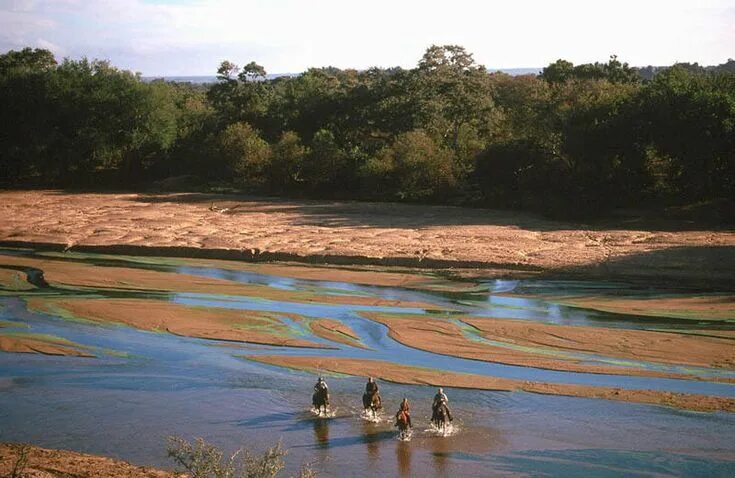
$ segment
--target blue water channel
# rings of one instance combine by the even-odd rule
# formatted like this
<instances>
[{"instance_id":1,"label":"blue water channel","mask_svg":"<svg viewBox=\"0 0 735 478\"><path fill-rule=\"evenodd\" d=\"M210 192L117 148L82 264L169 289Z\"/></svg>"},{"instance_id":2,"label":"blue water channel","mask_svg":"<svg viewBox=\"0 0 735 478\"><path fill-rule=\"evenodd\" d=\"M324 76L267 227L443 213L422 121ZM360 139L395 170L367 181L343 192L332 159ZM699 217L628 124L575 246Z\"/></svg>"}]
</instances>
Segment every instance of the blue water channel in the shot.
<instances>
[{"instance_id":1,"label":"blue water channel","mask_svg":"<svg viewBox=\"0 0 735 478\"><path fill-rule=\"evenodd\" d=\"M155 264L88 256L68 259L97 264L103 275L105 265L127 265L296 291L349 295L433 304L434 309L286 302L253 297L184 293L137 295L189 305L300 314L307 317L336 319L352 327L367 349L331 343L310 334L303 325L282 317L285 323L307 339L337 347L329 350L226 343L137 330L129 327L74 321L26 310L23 294L4 293L0 298L0 320L11 324L4 330L55 335L86 346L97 357L87 358L0 353L0 441L27 441L35 444L107 455L146 465L172 467L164 453L167 435L201 436L230 450L242 444L258 449L281 438L290 451L287 471L292 471L303 461L312 461L324 476L363 476L368 472L386 476L490 476L495 474L577 476L646 476L650 475L731 476L735 473L735 415L724 413L695 413L662 407L610 401L501 392L448 389L460 433L450 437L437 437L425 430L432 387L380 383L385 403L392 408L405 396L412 401L418 431L411 443L398 442L389 420L373 425L359 419L359 399L364 379L358 377L328 376L338 416L329 420L317 420L307 411L314 375L249 361L243 356L265 354L344 357L384 360L437 369L516 379L735 396L735 386L709 381L702 370L703 380L682 380L563 372L461 359L406 347L388 337L387 328L360 315L363 311L414 314L473 315L593 326L641 328L685 328L683 321L650 320L565 307L532 298L494 296L528 286L526 281L487 280L468 292L436 292L288 278L219 268ZM72 296L120 296L120 291L67 289L45 292ZM562 283L559 287L572 288L581 284ZM718 376L734 376L724 370Z\"/></svg>"}]
</instances>

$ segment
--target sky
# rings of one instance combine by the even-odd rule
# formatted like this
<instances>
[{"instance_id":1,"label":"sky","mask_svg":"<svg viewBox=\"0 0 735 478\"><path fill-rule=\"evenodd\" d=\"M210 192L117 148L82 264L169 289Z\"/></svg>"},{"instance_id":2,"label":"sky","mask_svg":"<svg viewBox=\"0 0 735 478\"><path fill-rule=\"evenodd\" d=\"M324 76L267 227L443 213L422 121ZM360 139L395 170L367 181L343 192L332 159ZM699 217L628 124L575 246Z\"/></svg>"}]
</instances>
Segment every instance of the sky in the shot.
<instances>
[{"instance_id":1,"label":"sky","mask_svg":"<svg viewBox=\"0 0 735 478\"><path fill-rule=\"evenodd\" d=\"M240 65L256 60L270 73L297 73L310 67L331 66L362 69L374 66L414 67L427 47L433 44L459 44L474 54L475 61L490 68L542 67L562 57L576 64L607 60L612 53L634 66L667 65L681 61L706 65L722 63L735 56L735 0L412 0L0 0L0 52L31 46L49 49L60 59L88 57L110 60L115 66L139 72L145 76L214 75L220 62L226 59Z\"/></svg>"}]
</instances>

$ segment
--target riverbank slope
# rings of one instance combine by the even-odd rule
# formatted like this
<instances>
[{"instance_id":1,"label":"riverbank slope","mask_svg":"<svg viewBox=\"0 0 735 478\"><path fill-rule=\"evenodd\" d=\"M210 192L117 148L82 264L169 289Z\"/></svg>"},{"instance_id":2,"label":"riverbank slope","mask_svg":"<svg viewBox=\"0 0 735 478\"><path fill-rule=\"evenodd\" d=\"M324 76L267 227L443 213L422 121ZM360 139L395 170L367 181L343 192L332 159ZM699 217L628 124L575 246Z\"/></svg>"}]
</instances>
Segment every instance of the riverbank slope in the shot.
<instances>
[{"instance_id":1,"label":"riverbank slope","mask_svg":"<svg viewBox=\"0 0 735 478\"><path fill-rule=\"evenodd\" d=\"M274 260L316 263L419 267L462 270L464 274L472 274L472 269L492 270L493 275L573 277L684 282L688 285L735 289L735 231L700 228L686 221L648 223L636 218L594 225L555 221L524 213L441 206L325 201L297 201L192 193L166 194L107 193L69 193L57 191L0 191L0 246L49 247L81 251L248 260Z\"/></svg>"}]
</instances>

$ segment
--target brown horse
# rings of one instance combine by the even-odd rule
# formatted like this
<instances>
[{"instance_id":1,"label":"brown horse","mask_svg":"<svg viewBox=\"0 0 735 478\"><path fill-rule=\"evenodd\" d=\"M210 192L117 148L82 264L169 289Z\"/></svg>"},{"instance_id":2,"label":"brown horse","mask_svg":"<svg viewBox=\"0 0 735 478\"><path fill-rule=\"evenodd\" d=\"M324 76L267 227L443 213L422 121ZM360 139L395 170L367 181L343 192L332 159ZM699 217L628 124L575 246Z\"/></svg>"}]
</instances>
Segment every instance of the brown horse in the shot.
<instances>
[{"instance_id":1,"label":"brown horse","mask_svg":"<svg viewBox=\"0 0 735 478\"><path fill-rule=\"evenodd\" d=\"M314 392L312 398L312 403L315 410L320 414L321 414L322 407L326 415L328 411L329 401L329 394L327 388L322 388L324 389L319 389Z\"/></svg>"},{"instance_id":2,"label":"brown horse","mask_svg":"<svg viewBox=\"0 0 735 478\"><path fill-rule=\"evenodd\" d=\"M438 402L434 408L433 408L431 421L434 426L441 431L444 432L449 422L453 420L450 412L447 406L444 402Z\"/></svg>"},{"instance_id":3,"label":"brown horse","mask_svg":"<svg viewBox=\"0 0 735 478\"><path fill-rule=\"evenodd\" d=\"M372 413L373 418L377 417L377 412L382 409L382 401L380 396L378 392L373 393L372 395L366 392L364 393L362 398L364 410L367 413L369 409Z\"/></svg>"},{"instance_id":4,"label":"brown horse","mask_svg":"<svg viewBox=\"0 0 735 478\"><path fill-rule=\"evenodd\" d=\"M395 425L399 430L399 439L403 440L407 439L410 435L410 431L412 426L411 423L410 415L407 411L402 409L397 412L396 417L396 421Z\"/></svg>"}]
</instances>

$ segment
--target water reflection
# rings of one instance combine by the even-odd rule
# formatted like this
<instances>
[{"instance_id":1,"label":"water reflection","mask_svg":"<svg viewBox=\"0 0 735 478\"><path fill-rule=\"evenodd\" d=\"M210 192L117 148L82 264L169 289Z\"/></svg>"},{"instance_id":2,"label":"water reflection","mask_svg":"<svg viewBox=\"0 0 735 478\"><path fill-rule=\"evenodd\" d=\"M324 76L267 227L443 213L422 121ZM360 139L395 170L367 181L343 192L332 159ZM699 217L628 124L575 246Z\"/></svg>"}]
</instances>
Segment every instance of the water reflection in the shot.
<instances>
[{"instance_id":1,"label":"water reflection","mask_svg":"<svg viewBox=\"0 0 735 478\"><path fill-rule=\"evenodd\" d=\"M398 468L399 476L404 477L412 476L411 473L412 448L410 442L397 441L396 448L396 459Z\"/></svg>"},{"instance_id":2,"label":"water reflection","mask_svg":"<svg viewBox=\"0 0 735 478\"><path fill-rule=\"evenodd\" d=\"M431 440L432 459L432 463L437 475L441 476L445 476L450 454L450 449L449 440L438 438Z\"/></svg>"},{"instance_id":3,"label":"water reflection","mask_svg":"<svg viewBox=\"0 0 735 478\"><path fill-rule=\"evenodd\" d=\"M323 449L329 449L329 428L328 419L317 418L313 420L313 425L315 441L318 448Z\"/></svg>"},{"instance_id":4,"label":"water reflection","mask_svg":"<svg viewBox=\"0 0 735 478\"><path fill-rule=\"evenodd\" d=\"M378 462L380 455L380 441L382 438L378 432L376 434L375 425L369 422L362 421L361 428L361 435L366 446L369 460L372 462Z\"/></svg>"}]
</instances>

